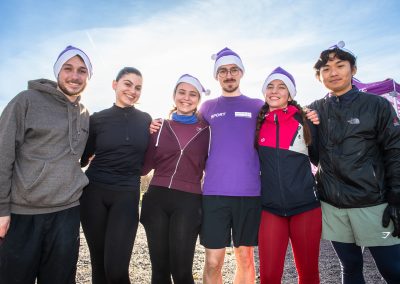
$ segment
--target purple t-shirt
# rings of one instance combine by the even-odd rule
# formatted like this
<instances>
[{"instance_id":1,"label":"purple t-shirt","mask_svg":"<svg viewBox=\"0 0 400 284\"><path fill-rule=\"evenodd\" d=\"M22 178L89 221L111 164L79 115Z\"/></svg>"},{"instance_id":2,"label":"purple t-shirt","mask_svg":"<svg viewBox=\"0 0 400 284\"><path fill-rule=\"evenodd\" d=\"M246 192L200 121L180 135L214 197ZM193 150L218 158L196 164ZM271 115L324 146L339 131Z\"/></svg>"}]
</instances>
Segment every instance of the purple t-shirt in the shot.
<instances>
[{"instance_id":1,"label":"purple t-shirt","mask_svg":"<svg viewBox=\"0 0 400 284\"><path fill-rule=\"evenodd\" d=\"M255 131L257 116L264 102L258 99L253 99L243 95L236 97L225 97L221 96L215 99L205 101L201 107L200 112L206 121L210 124L211 130L211 142L210 153L206 163L205 176L203 191L203 195L244 196L260 196L260 171L258 153L254 147Z\"/></svg>"}]
</instances>

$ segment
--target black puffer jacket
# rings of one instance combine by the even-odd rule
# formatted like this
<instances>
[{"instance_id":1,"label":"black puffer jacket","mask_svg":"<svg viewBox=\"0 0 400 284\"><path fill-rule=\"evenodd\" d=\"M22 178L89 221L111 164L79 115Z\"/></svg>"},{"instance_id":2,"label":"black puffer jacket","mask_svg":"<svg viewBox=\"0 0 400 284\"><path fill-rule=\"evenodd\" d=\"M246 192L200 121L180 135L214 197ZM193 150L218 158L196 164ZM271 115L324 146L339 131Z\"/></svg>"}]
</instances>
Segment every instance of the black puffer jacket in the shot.
<instances>
[{"instance_id":1,"label":"black puffer jacket","mask_svg":"<svg viewBox=\"0 0 400 284\"><path fill-rule=\"evenodd\" d=\"M383 98L375 95L361 92L354 87L350 91L339 97L331 96L314 102L310 107L316 110L320 116L319 135L319 165L317 175L316 174L319 199L339 208L356 208L373 206L387 202L400 204L400 126L399 121L390 102Z\"/></svg>"}]
</instances>

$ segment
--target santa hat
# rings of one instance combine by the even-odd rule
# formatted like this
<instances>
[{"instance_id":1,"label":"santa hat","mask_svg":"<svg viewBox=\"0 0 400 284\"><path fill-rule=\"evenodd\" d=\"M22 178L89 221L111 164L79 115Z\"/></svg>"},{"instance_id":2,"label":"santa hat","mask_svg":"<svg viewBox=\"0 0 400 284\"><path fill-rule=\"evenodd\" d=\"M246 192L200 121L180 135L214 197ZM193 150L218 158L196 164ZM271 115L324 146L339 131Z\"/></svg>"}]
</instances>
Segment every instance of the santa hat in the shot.
<instances>
[{"instance_id":1,"label":"santa hat","mask_svg":"<svg viewBox=\"0 0 400 284\"><path fill-rule=\"evenodd\" d=\"M336 44L331 46L326 50L332 50L336 48L341 50L350 54L355 58L356 58L356 57L353 52L352 52L349 50L343 47L345 47L345 43L344 41L340 41Z\"/></svg>"},{"instance_id":2,"label":"santa hat","mask_svg":"<svg viewBox=\"0 0 400 284\"><path fill-rule=\"evenodd\" d=\"M215 60L214 69L214 76L217 80L217 72L219 68L223 65L234 64L238 66L241 70L243 74L245 70L241 59L237 53L226 47L220 51L216 54L213 54L211 58Z\"/></svg>"},{"instance_id":3,"label":"santa hat","mask_svg":"<svg viewBox=\"0 0 400 284\"><path fill-rule=\"evenodd\" d=\"M184 82L190 84L196 88L200 95L203 93L206 95L208 95L210 94L210 90L204 88L200 82L197 78L189 74L183 74L178 80L175 86L175 89L180 83Z\"/></svg>"},{"instance_id":4,"label":"santa hat","mask_svg":"<svg viewBox=\"0 0 400 284\"><path fill-rule=\"evenodd\" d=\"M81 57L85 64L88 71L88 78L90 79L92 75L92 66L89 57L80 49L73 46L67 46L60 54L57 59L54 65L53 69L55 77L58 78L59 73L62 67L68 60L77 55Z\"/></svg>"},{"instance_id":5,"label":"santa hat","mask_svg":"<svg viewBox=\"0 0 400 284\"><path fill-rule=\"evenodd\" d=\"M272 81L277 79L283 81L283 82L286 86L292 99L294 99L294 98L296 94L296 86L295 81L292 75L282 68L281 67L277 67L277 68L273 70L271 74L266 78L264 83L262 87L262 92L264 96L268 85Z\"/></svg>"}]
</instances>

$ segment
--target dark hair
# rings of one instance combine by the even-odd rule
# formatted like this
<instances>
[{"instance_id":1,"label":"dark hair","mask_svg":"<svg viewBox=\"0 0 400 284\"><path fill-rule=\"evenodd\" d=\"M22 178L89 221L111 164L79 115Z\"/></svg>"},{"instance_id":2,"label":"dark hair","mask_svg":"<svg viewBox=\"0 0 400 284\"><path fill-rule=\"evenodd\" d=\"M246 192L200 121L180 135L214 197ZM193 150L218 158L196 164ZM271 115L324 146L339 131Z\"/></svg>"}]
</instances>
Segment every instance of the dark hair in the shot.
<instances>
[{"instance_id":1,"label":"dark hair","mask_svg":"<svg viewBox=\"0 0 400 284\"><path fill-rule=\"evenodd\" d=\"M327 64L328 61L337 58L344 61L348 61L349 62L352 69L356 66L356 59L354 55L341 49L336 47L337 48L329 49L325 50L321 52L320 56L317 62L314 64L315 76L318 77L320 76L320 69Z\"/></svg>"},{"instance_id":2,"label":"dark hair","mask_svg":"<svg viewBox=\"0 0 400 284\"><path fill-rule=\"evenodd\" d=\"M125 75L128 74L135 74L140 77L142 77L142 76L141 72L137 69L133 67L125 67L119 71L115 80L118 81Z\"/></svg>"},{"instance_id":3,"label":"dark hair","mask_svg":"<svg viewBox=\"0 0 400 284\"><path fill-rule=\"evenodd\" d=\"M302 118L303 134L306 146L310 146L312 143L312 136L310 128L307 121L306 114L303 110L301 106L294 100L288 101L288 105L292 105L296 107L298 111ZM266 113L269 111L269 106L266 102L262 107L257 117L256 130L255 139L254 144L256 148L258 148L258 144L259 134L261 127L262 123L264 122Z\"/></svg>"}]
</instances>

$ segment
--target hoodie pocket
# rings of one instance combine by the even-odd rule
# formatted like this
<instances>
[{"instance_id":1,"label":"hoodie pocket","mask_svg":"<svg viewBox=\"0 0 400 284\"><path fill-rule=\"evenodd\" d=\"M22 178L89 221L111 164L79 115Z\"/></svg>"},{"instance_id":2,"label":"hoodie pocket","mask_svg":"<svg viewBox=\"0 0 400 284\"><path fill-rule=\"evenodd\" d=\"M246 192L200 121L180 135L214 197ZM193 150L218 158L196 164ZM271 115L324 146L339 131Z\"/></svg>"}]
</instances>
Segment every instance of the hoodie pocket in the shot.
<instances>
[{"instance_id":1,"label":"hoodie pocket","mask_svg":"<svg viewBox=\"0 0 400 284\"><path fill-rule=\"evenodd\" d=\"M18 179L22 186L25 190L28 190L34 187L39 183L40 183L44 176L47 168L47 164L45 161L39 160L31 160L28 167L26 167L26 169L22 166L18 164L15 165L15 168Z\"/></svg>"},{"instance_id":2,"label":"hoodie pocket","mask_svg":"<svg viewBox=\"0 0 400 284\"><path fill-rule=\"evenodd\" d=\"M41 207L63 206L77 201L81 194L83 187L88 184L88 180L86 176L81 170L79 162L75 156L67 155L63 155L52 160L26 159L19 163L15 163L15 175L13 178L13 184L12 197L13 202L22 206Z\"/></svg>"}]
</instances>

